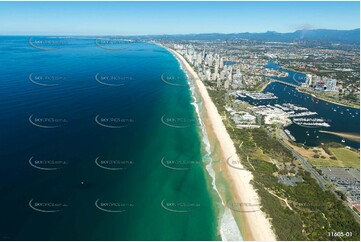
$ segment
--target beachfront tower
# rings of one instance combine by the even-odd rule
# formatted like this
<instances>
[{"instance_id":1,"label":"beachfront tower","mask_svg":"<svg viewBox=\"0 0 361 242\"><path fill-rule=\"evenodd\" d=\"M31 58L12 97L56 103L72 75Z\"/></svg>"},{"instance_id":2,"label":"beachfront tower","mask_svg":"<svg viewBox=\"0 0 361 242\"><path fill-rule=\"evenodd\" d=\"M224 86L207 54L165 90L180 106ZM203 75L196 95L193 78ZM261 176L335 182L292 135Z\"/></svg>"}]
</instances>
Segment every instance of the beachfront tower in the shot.
<instances>
[{"instance_id":1,"label":"beachfront tower","mask_svg":"<svg viewBox=\"0 0 361 242\"><path fill-rule=\"evenodd\" d=\"M306 77L307 78L306 81L307 86L312 86L312 75L311 74L307 74Z\"/></svg>"},{"instance_id":2,"label":"beachfront tower","mask_svg":"<svg viewBox=\"0 0 361 242\"><path fill-rule=\"evenodd\" d=\"M224 87L225 89L229 89L230 83L229 79L228 81L227 79L224 83Z\"/></svg>"}]
</instances>

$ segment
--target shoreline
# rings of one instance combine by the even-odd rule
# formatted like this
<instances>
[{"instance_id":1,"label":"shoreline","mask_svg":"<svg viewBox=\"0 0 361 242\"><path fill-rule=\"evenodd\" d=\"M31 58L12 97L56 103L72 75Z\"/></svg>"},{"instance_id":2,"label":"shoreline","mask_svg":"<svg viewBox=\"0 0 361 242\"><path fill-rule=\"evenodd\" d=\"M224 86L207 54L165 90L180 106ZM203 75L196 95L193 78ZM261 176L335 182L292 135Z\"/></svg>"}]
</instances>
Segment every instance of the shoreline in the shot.
<instances>
[{"instance_id":1,"label":"shoreline","mask_svg":"<svg viewBox=\"0 0 361 242\"><path fill-rule=\"evenodd\" d=\"M226 174L226 180L232 188L232 192L234 200L238 200L243 204L259 204L260 199L250 182L254 178L250 171L231 168L230 166L226 165L227 158L236 155L236 150L232 141L225 127L216 107L212 101L205 86L201 81L197 74L185 59L180 54L173 50L166 47L162 46L175 56L183 65L186 70L193 78L195 86L199 95L201 96L209 123L205 123L205 128L209 137L213 137L218 140L220 147L219 151L221 156L221 166ZM260 210L250 213L244 213L240 214L243 221L241 229L243 240L276 240L276 237L274 233L270 222L262 211ZM236 218L234 219L238 222Z\"/></svg>"},{"instance_id":2,"label":"shoreline","mask_svg":"<svg viewBox=\"0 0 361 242\"><path fill-rule=\"evenodd\" d=\"M266 81L268 82L262 86L259 90L259 92L263 92L269 84L273 83L273 81L272 80L268 80L270 81Z\"/></svg>"},{"instance_id":3,"label":"shoreline","mask_svg":"<svg viewBox=\"0 0 361 242\"><path fill-rule=\"evenodd\" d=\"M317 99L330 103L341 106L350 108L359 109L360 109L360 106L356 106L340 103L339 103L335 101L330 100L326 98L320 97L312 93L305 91L299 88L295 88L298 92L302 93L307 94ZM262 87L260 91L258 92L263 92L266 88L266 87L272 83L276 82L272 80L270 81L269 81L264 85Z\"/></svg>"},{"instance_id":4,"label":"shoreline","mask_svg":"<svg viewBox=\"0 0 361 242\"><path fill-rule=\"evenodd\" d=\"M327 98L319 97L316 95L307 91L304 91L300 89L302 87L297 87L296 90L302 93L304 93L310 95L315 98L330 103L337 105L338 105L351 108L360 109L360 106L356 106L340 103L339 103L335 101L329 100ZM285 69L283 70L291 71L296 73L300 73L306 75L312 73L310 72L303 72L295 70L291 68L284 68L279 64L275 63L281 67L279 68ZM263 90L261 92L271 83L274 81L270 81L267 85L265 85Z\"/></svg>"},{"instance_id":5,"label":"shoreline","mask_svg":"<svg viewBox=\"0 0 361 242\"><path fill-rule=\"evenodd\" d=\"M321 100L325 101L326 102L341 106L350 108L359 109L360 109L360 106L354 106L346 104L336 102L336 101L329 100L326 98L320 97L314 94L307 91L303 91L302 89L298 88L296 88L296 90L302 93L310 95L315 98Z\"/></svg>"}]
</instances>

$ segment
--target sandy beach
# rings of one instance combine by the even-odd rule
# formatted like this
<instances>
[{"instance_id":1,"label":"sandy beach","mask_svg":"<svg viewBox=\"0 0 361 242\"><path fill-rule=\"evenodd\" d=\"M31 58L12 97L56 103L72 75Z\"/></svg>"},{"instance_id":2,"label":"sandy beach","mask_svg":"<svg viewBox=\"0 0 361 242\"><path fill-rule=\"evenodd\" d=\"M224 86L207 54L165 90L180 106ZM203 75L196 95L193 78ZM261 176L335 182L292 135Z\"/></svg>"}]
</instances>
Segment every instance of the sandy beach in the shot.
<instances>
[{"instance_id":1,"label":"sandy beach","mask_svg":"<svg viewBox=\"0 0 361 242\"><path fill-rule=\"evenodd\" d=\"M206 130L210 137L214 137L219 141L220 147L219 147L222 160L222 166L226 171L226 177L232 188L233 198L243 204L259 204L260 202L257 194L250 182L253 178L253 176L250 171L231 168L226 162L227 158L232 157L232 159L237 156L233 142L226 129L215 105L208 94L206 87L201 81L197 74L183 57L175 51L168 48L167 49L172 53L182 62L187 71L194 79L197 90L202 98L209 122L205 123ZM276 237L272 230L270 221L266 218L266 214L259 210L255 212L246 212L240 213L243 221L241 230L244 240L271 241L276 239ZM244 207L244 211L250 208Z\"/></svg>"}]
</instances>

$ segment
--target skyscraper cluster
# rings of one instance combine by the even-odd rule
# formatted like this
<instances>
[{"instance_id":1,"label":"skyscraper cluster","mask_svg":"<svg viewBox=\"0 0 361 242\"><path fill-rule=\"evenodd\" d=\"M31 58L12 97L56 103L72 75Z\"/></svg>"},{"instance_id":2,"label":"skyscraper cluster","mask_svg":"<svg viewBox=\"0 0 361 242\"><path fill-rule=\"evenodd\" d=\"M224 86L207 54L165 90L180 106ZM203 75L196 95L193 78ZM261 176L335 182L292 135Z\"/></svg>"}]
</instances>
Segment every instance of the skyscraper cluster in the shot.
<instances>
[{"instance_id":1,"label":"skyscraper cluster","mask_svg":"<svg viewBox=\"0 0 361 242\"><path fill-rule=\"evenodd\" d=\"M174 48L181 53L190 64L194 67L202 81L207 81L215 83L217 88L234 89L238 89L244 85L243 76L240 69L234 69L231 65L227 65L222 57L217 53L210 52L205 50L197 50L190 44L188 45L174 45Z\"/></svg>"}]
</instances>

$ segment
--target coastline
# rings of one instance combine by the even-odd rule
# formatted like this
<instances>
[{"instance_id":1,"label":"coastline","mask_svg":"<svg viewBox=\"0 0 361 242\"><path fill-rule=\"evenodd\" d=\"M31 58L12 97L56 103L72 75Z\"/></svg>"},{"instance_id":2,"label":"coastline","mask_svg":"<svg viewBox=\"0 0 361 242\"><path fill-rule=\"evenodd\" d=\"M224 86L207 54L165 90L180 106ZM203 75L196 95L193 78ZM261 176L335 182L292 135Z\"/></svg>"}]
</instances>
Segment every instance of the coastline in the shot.
<instances>
[{"instance_id":1,"label":"coastline","mask_svg":"<svg viewBox=\"0 0 361 242\"><path fill-rule=\"evenodd\" d=\"M296 90L302 93L304 93L310 95L315 98L330 103L337 105L338 105L351 108L360 109L360 106L349 104L349 105L347 104L339 103L335 101L327 99L327 98L320 97L314 94L307 91L302 90L302 88L300 87L298 88L296 88ZM282 69L295 72L307 75L308 74L310 74L310 72L303 72L295 70L291 68L283 68L280 64L280 66ZM266 84L261 92L271 83L274 81L270 81L272 82L267 83L267 86Z\"/></svg>"},{"instance_id":2,"label":"coastline","mask_svg":"<svg viewBox=\"0 0 361 242\"><path fill-rule=\"evenodd\" d=\"M232 188L233 199L240 201L241 204L259 204L259 197L250 182L253 178L253 176L250 171L235 169L225 164L227 159L228 158L236 155L236 150L232 141L225 127L216 107L208 94L206 87L201 81L197 74L185 59L180 54L173 50L162 46L175 56L183 65L188 73L193 77L196 89L203 101L206 114L208 118L208 122L205 122L205 128L208 136L217 139L220 145L219 150L222 162L221 163L221 168L226 172L226 179ZM240 231L242 231L242 236L244 240L276 240L270 221L266 218L266 214L260 210L250 213L239 213L243 222Z\"/></svg>"},{"instance_id":3,"label":"coastline","mask_svg":"<svg viewBox=\"0 0 361 242\"><path fill-rule=\"evenodd\" d=\"M268 80L270 81L266 81L268 82L262 86L259 90L258 92L263 92L269 84L273 83L273 81L272 80Z\"/></svg>"},{"instance_id":4,"label":"coastline","mask_svg":"<svg viewBox=\"0 0 361 242\"><path fill-rule=\"evenodd\" d=\"M339 103L335 101L330 100L326 98L320 97L314 94L307 91L305 91L299 88L297 88L297 91L310 95L315 98L320 100L324 100L323 101L337 105L351 108L360 109L360 106L346 105L348 104Z\"/></svg>"},{"instance_id":5,"label":"coastline","mask_svg":"<svg viewBox=\"0 0 361 242\"><path fill-rule=\"evenodd\" d=\"M305 91L300 88L296 88L297 91L302 93L307 94L317 99L330 103L337 105L351 108L360 109L360 106L351 105L335 102L337 101L333 101L326 98L320 97L312 93ZM275 81L270 80L264 85L263 85L259 91L259 92L263 92L266 88L269 85Z\"/></svg>"}]
</instances>

